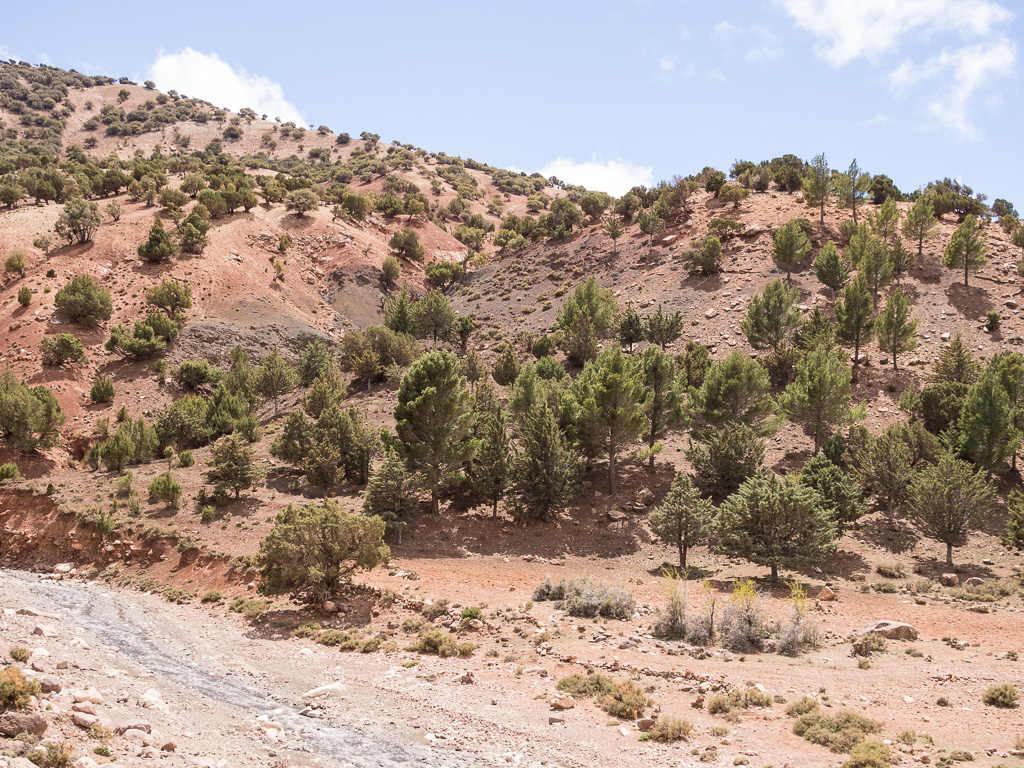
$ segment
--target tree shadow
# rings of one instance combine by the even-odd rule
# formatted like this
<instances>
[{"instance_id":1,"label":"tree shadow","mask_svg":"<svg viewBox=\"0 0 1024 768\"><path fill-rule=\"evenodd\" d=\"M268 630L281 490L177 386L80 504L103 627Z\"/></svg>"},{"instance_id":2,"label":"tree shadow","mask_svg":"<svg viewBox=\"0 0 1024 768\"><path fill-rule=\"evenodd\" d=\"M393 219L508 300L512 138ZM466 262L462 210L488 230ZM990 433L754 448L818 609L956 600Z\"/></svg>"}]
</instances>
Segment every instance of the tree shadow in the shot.
<instances>
[{"instance_id":1,"label":"tree shadow","mask_svg":"<svg viewBox=\"0 0 1024 768\"><path fill-rule=\"evenodd\" d=\"M921 541L920 535L905 521L900 521L898 515L893 525L889 523L885 512L880 512L859 533L865 540L878 549L883 550L896 554L900 554L914 549Z\"/></svg>"},{"instance_id":2,"label":"tree shadow","mask_svg":"<svg viewBox=\"0 0 1024 768\"><path fill-rule=\"evenodd\" d=\"M961 283L955 282L945 291L949 301L964 317L971 321L975 321L995 306L988 291L983 287L977 285L967 288Z\"/></svg>"},{"instance_id":3,"label":"tree shadow","mask_svg":"<svg viewBox=\"0 0 1024 768\"><path fill-rule=\"evenodd\" d=\"M701 291L710 293L720 291L725 285L721 276L721 273L705 274L699 271L690 271L682 281L683 286L691 288L696 291Z\"/></svg>"}]
</instances>

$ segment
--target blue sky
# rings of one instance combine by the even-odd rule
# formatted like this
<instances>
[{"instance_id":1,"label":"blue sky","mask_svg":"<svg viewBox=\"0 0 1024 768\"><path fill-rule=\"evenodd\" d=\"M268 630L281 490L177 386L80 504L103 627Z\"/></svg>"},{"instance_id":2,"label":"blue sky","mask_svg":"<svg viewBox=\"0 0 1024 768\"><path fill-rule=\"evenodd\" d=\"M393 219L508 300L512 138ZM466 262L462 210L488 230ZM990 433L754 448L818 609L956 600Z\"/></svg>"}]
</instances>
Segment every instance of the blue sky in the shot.
<instances>
[{"instance_id":1,"label":"blue sky","mask_svg":"<svg viewBox=\"0 0 1024 768\"><path fill-rule=\"evenodd\" d=\"M806 158L824 151L833 167L845 167L855 156L863 169L889 175L906 191L943 175L957 178L994 198L1005 197L1024 209L1020 138L1024 115L1019 46L1024 8L1009 0L736 0L726 3L644 0L572 2L474 2L197 3L181 0L173 4L90 2L20 3L6 9L0 35L0 56L143 80L236 109L242 106L356 135L365 130L415 145L621 193L634 183L651 183L713 165L726 171L735 158L759 160L790 152Z\"/></svg>"}]
</instances>

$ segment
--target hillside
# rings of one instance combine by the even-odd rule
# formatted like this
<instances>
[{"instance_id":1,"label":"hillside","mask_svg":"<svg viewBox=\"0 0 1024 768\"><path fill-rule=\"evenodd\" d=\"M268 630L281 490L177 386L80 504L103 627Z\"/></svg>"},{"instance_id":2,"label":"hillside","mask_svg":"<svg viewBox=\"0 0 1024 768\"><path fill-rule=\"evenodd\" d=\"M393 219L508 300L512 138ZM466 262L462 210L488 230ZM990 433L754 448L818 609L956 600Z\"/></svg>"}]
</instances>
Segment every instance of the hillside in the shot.
<instances>
[{"instance_id":1,"label":"hillside","mask_svg":"<svg viewBox=\"0 0 1024 768\"><path fill-rule=\"evenodd\" d=\"M164 596L175 645L187 641L190 622L205 623L198 658L231 641L288 706L304 700L289 675L292 657L302 660L302 685L316 686L332 664L351 679L352 706L369 712L361 724L333 697L313 716L414 750L419 758L505 764L521 733L530 733L525 758L564 765L590 765L579 732L600 764L699 759L701 763L837 766L838 755L795 734L784 705L805 696L885 722L878 730L902 764L941 762L960 749L985 766L1021 757L1018 712L983 705L982 692L992 684L1024 684L1020 554L1006 543L1021 435L1010 434L989 467L966 449L993 495L946 565L946 544L910 519L909 493L898 493L893 523L882 490L862 480L856 452L895 424L916 423L917 474L939 461L939 438L920 425L936 414L903 398L935 385L936 364L960 340L979 367L1024 343L1017 235L968 188L953 191L958 203L976 209L987 258L968 274L942 265L966 215L943 212L899 285L917 322L913 348L894 357L869 340L843 408L864 405L863 414L828 422L843 435L834 470L852 485L861 517L819 553L782 562L783 583L769 582L761 552L725 551L718 533L690 547L688 569L676 569L676 549L657 537L649 515L664 502L677 473L700 477L692 452L732 423L699 420L705 368L687 379L703 352L715 372L736 352L777 376L751 439L764 447L763 469L790 482L817 453L810 429L781 415L787 387L820 343L851 366L851 344L835 345L836 302L811 265L831 241L850 260L852 233L890 253L900 234L877 235L884 205L863 194L857 233L839 195L829 195L822 214L779 180L725 202L748 178L714 184L714 168L615 200L577 187L409 146L277 123L144 86L0 62L0 255L25 252L25 265L0 276L0 370L8 370L0 464L15 464L20 477L0 481L0 565L51 572L55 585L10 572L11 610L36 595L62 614L62 635L88 631L102 643L111 627L81 620L68 606L109 587L133 617L161 609L157 598L132 596L132 588ZM438 482L439 515L431 515L427 482L404 494L404 518L387 529L391 565L359 573L339 594L260 596L259 547L290 507L332 501L357 516L390 444L413 466L416 447L397 437L396 405L415 359L449 352L462 373L486 365L464 398L472 412L465 440L482 436L490 394L508 410L510 443L525 451L529 419L547 402L555 428L582 469L573 493L545 514L506 493L494 509L471 482ZM611 489L608 451L593 447L582 387L594 366L574 365L566 312L592 277L616 319L592 334L595 354L620 348L616 325L625 314L681 313L682 327L664 346L681 404L650 465L640 431L615 451L619 482ZM610 711L578 694L572 710L547 712L559 678L596 671L644 685L651 711L693 721L691 742L636 741L652 723ZM747 579L755 591L757 642L730 645L725 624L707 641L655 631L681 582L690 617L741 603ZM163 349L135 354L107 343L116 325L130 329L154 311L145 294L170 281L189 286L192 298ZM780 279L797 291L784 366L740 327L753 303ZM548 575L622 588L635 603L625 616L582 617L533 593ZM51 389L65 418L39 445L18 438L16 382ZM402 302L425 297L453 310L440 338L377 330ZM110 316L89 328L55 306L57 292L80 274L111 294ZM234 490L210 477L215 447L238 435L260 473ZM277 352L300 373L320 344L327 350L316 377L272 395L254 383ZM857 656L855 633L880 619L912 623L916 639ZM53 230L74 199L97 204L102 220L87 242L67 242ZM788 271L773 257L776 234L802 218L809 251ZM437 658L411 650L433 626L477 649L460 659ZM157 664L181 711L191 694L217 700L216 689ZM775 699L713 713L706 698L758 684ZM42 350L63 332L79 339L88 360L46 366ZM1008 383L986 408L998 434L1024 409ZM790 656L774 653L795 608L813 630ZM139 255L157 219L179 249L156 262ZM82 751L87 744L56 691L52 727ZM953 426L976 387L972 378L934 409ZM698 271L687 260L717 231L722 253L715 269ZM889 200L904 222L919 200L944 194L934 186ZM284 764L308 765L289 709ZM104 452L122 430L140 429L121 467ZM210 225L198 254L179 247L188 221ZM324 634L332 629L372 656L339 655ZM200 726L161 710L159 730L178 735ZM177 366L205 361L218 370L190 386ZM24 644L33 623L20 614L1 647ZM168 472L180 497L165 504L150 486ZM256 744L232 746L271 765L261 724ZM413 230L423 255L399 252L394 235ZM654 343L643 339L622 356L629 371ZM232 709L215 703L207 723L227 729ZM883 282L873 317L877 323L897 285ZM234 211L211 212L206 204L225 194L237 196ZM102 741L129 759L139 751L119 735ZM731 493L718 488L702 493L717 515ZM90 390L108 376L116 394L96 403ZM75 686L105 684L85 668L73 672ZM497 382L509 355L524 375ZM309 211L295 211L294 191L314 195ZM220 748L207 733L189 759ZM463 460L448 473L480 476L478 466ZM384 264L397 257L401 275L388 286ZM205 189L167 200L199 176ZM314 752L335 765L337 757L311 736ZM450 282L428 269L458 264ZM664 220L645 235L642 221L661 212ZM237 703L248 717L270 704ZM386 724L390 712L402 713L397 735ZM809 319L825 323L805 345ZM481 735L499 727L500 750ZM537 339L550 341L550 355L533 352ZM581 211L597 199L598 216Z\"/></svg>"}]
</instances>

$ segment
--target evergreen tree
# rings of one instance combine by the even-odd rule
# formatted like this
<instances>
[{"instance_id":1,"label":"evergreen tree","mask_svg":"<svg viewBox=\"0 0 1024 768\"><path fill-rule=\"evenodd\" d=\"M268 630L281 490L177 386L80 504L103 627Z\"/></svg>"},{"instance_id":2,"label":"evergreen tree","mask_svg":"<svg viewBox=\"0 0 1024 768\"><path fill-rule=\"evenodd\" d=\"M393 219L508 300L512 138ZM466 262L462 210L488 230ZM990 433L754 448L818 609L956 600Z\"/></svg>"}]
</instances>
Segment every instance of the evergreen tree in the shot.
<instances>
[{"instance_id":1,"label":"evergreen tree","mask_svg":"<svg viewBox=\"0 0 1024 768\"><path fill-rule=\"evenodd\" d=\"M402 290L396 295L387 300L384 309L384 326L396 333L402 333L412 335L414 331L414 325L412 313L412 303L407 286L403 286Z\"/></svg>"},{"instance_id":2,"label":"evergreen tree","mask_svg":"<svg viewBox=\"0 0 1024 768\"><path fill-rule=\"evenodd\" d=\"M640 366L644 384L649 394L644 412L647 423L645 428L649 466L653 467L656 454L661 451L661 442L682 421L682 393L677 381L675 360L657 347L648 347L641 357Z\"/></svg>"},{"instance_id":3,"label":"evergreen tree","mask_svg":"<svg viewBox=\"0 0 1024 768\"><path fill-rule=\"evenodd\" d=\"M205 480L217 486L231 488L237 500L241 489L254 487L265 477L265 471L256 464L254 452L241 435L234 433L221 438L211 446L210 470L205 473Z\"/></svg>"},{"instance_id":4,"label":"evergreen tree","mask_svg":"<svg viewBox=\"0 0 1024 768\"><path fill-rule=\"evenodd\" d=\"M619 321L618 330L618 339L620 344L627 347L630 354L632 354L634 345L644 339L644 324L638 313L632 306L628 306Z\"/></svg>"},{"instance_id":5,"label":"evergreen tree","mask_svg":"<svg viewBox=\"0 0 1024 768\"><path fill-rule=\"evenodd\" d=\"M837 425L849 423L863 417L863 408L849 409L851 374L837 349L819 346L808 354L798 365L796 379L785 391L779 399L780 410L792 421L801 425L806 433L813 437L815 455L820 449L822 444L832 433Z\"/></svg>"},{"instance_id":6,"label":"evergreen tree","mask_svg":"<svg viewBox=\"0 0 1024 768\"><path fill-rule=\"evenodd\" d=\"M411 467L420 474L431 495L431 513L440 515L440 498L444 487L462 481L462 468L474 457L478 447L477 441L471 438L472 415L469 408L469 393L456 356L446 351L435 350L425 354L411 365L402 378L395 407L396 433L403 446L403 452Z\"/></svg>"},{"instance_id":7,"label":"evergreen tree","mask_svg":"<svg viewBox=\"0 0 1024 768\"><path fill-rule=\"evenodd\" d=\"M278 414L278 405L279 397L293 390L295 386L296 378L293 367L282 358L278 351L275 347L254 372L253 382L255 389L262 397L273 400L275 419Z\"/></svg>"},{"instance_id":8,"label":"evergreen tree","mask_svg":"<svg viewBox=\"0 0 1024 768\"><path fill-rule=\"evenodd\" d=\"M559 328L570 332L574 322L579 316L586 316L597 336L603 336L612 326L616 313L616 301L610 289L601 287L594 277L589 277L586 281L579 283L571 296L566 299L558 313L557 324Z\"/></svg>"},{"instance_id":9,"label":"evergreen tree","mask_svg":"<svg viewBox=\"0 0 1024 768\"><path fill-rule=\"evenodd\" d=\"M822 227L824 224L824 213L826 205L834 190L834 183L831 171L824 154L819 154L808 164L806 173L803 180L802 189L805 202L812 207L818 207L820 211L820 220Z\"/></svg>"},{"instance_id":10,"label":"evergreen tree","mask_svg":"<svg viewBox=\"0 0 1024 768\"><path fill-rule=\"evenodd\" d=\"M395 450L389 448L385 451L383 464L372 474L363 494L362 514L369 516L375 516L384 521L386 530L395 533L396 544L402 544L402 533L414 514L418 499L418 491L414 477L408 470L405 463Z\"/></svg>"},{"instance_id":11,"label":"evergreen tree","mask_svg":"<svg viewBox=\"0 0 1024 768\"><path fill-rule=\"evenodd\" d=\"M842 205L851 209L855 226L858 222L857 211L859 206L862 201L869 193L871 182L870 174L865 173L858 165L855 158L851 163L847 171L840 179L839 188L840 199Z\"/></svg>"},{"instance_id":12,"label":"evergreen tree","mask_svg":"<svg viewBox=\"0 0 1024 768\"><path fill-rule=\"evenodd\" d=\"M100 457L108 470L119 472L131 461L135 453L135 445L130 436L130 426L123 422L114 434L103 443L100 448Z\"/></svg>"},{"instance_id":13,"label":"evergreen tree","mask_svg":"<svg viewBox=\"0 0 1024 768\"><path fill-rule=\"evenodd\" d=\"M1011 424L1014 430L1024 435L1024 354L1005 351L995 354L989 364L989 368L998 377L1001 388L1006 392L1011 410ZM1011 468L1015 470L1017 461L1017 452L1015 451L1011 459Z\"/></svg>"},{"instance_id":14,"label":"evergreen tree","mask_svg":"<svg viewBox=\"0 0 1024 768\"><path fill-rule=\"evenodd\" d=\"M770 348L773 352L778 352L779 348L788 342L800 324L800 313L796 306L800 295L798 291L780 280L776 280L767 284L761 294L756 295L750 300L747 313L741 324L741 328L751 345L756 349Z\"/></svg>"},{"instance_id":15,"label":"evergreen tree","mask_svg":"<svg viewBox=\"0 0 1024 768\"><path fill-rule=\"evenodd\" d=\"M474 489L484 501L491 505L492 517L497 518L498 504L504 497L510 483L511 468L513 452L508 430L508 419L506 411L499 403L480 414L478 409L480 424L480 448L473 465L473 483Z\"/></svg>"},{"instance_id":16,"label":"evergreen tree","mask_svg":"<svg viewBox=\"0 0 1024 768\"><path fill-rule=\"evenodd\" d=\"M150 230L148 240L137 247L138 255L145 260L154 263L167 261L175 254L176 248L171 235L164 230L161 220L157 218Z\"/></svg>"},{"instance_id":17,"label":"evergreen tree","mask_svg":"<svg viewBox=\"0 0 1024 768\"><path fill-rule=\"evenodd\" d=\"M668 493L660 505L651 511L648 518L652 533L660 539L665 545L678 547L680 568L686 568L688 548L707 542L714 513L714 507L711 501L701 497L700 493L693 485L688 475L677 471Z\"/></svg>"},{"instance_id":18,"label":"evergreen tree","mask_svg":"<svg viewBox=\"0 0 1024 768\"><path fill-rule=\"evenodd\" d=\"M325 412L332 407L341 408L344 400L348 394L347 389L342 379L341 372L337 362L331 357L325 367L311 383L302 401L303 408L312 418L317 419Z\"/></svg>"},{"instance_id":19,"label":"evergreen tree","mask_svg":"<svg viewBox=\"0 0 1024 768\"><path fill-rule=\"evenodd\" d=\"M162 310L172 319L178 319L182 310L192 307L192 291L189 284L173 280L162 280L160 284L147 291L145 295L148 303Z\"/></svg>"},{"instance_id":20,"label":"evergreen tree","mask_svg":"<svg viewBox=\"0 0 1024 768\"><path fill-rule=\"evenodd\" d=\"M507 343L503 343L501 350L492 367L491 375L496 383L502 386L508 386L514 383L519 374L521 368L519 359L512 344Z\"/></svg>"},{"instance_id":21,"label":"evergreen tree","mask_svg":"<svg viewBox=\"0 0 1024 768\"><path fill-rule=\"evenodd\" d=\"M888 197L879 207L871 219L871 228L874 235L885 244L899 231L900 212L893 197Z\"/></svg>"},{"instance_id":22,"label":"evergreen tree","mask_svg":"<svg viewBox=\"0 0 1024 768\"><path fill-rule=\"evenodd\" d=\"M968 215L955 231L944 252L943 265L951 269L964 268L964 286L968 287L969 271L983 265L986 261L988 249L982 228L973 215Z\"/></svg>"},{"instance_id":23,"label":"evergreen tree","mask_svg":"<svg viewBox=\"0 0 1024 768\"><path fill-rule=\"evenodd\" d=\"M939 383L946 382L970 385L977 380L981 370L981 366L964 343L960 334L958 334L946 345L941 348L933 368L931 381Z\"/></svg>"},{"instance_id":24,"label":"evergreen tree","mask_svg":"<svg viewBox=\"0 0 1024 768\"><path fill-rule=\"evenodd\" d=\"M911 481L915 475L914 458L910 449L897 430L891 427L876 437L870 437L865 441L854 446L851 451L851 465L854 475L865 489L875 493L878 497L885 500L890 525L894 523L895 506L907 498Z\"/></svg>"},{"instance_id":25,"label":"evergreen tree","mask_svg":"<svg viewBox=\"0 0 1024 768\"><path fill-rule=\"evenodd\" d=\"M837 532L836 525L817 493L791 477L784 480L766 472L750 478L720 506L715 525L720 551L731 557L739 557L771 569L771 582L778 582L778 568L817 562L834 549Z\"/></svg>"},{"instance_id":26,"label":"evergreen tree","mask_svg":"<svg viewBox=\"0 0 1024 768\"><path fill-rule=\"evenodd\" d=\"M513 461L511 494L513 501L513 512L517 520L549 520L551 513L567 506L578 494L583 466L569 445L553 413L545 402L528 411L524 417L520 438L520 449Z\"/></svg>"},{"instance_id":27,"label":"evergreen tree","mask_svg":"<svg viewBox=\"0 0 1024 768\"><path fill-rule=\"evenodd\" d=\"M661 231L664 221L662 217L654 210L640 210L633 219L638 225L642 233L648 236L648 256L653 248L653 236Z\"/></svg>"},{"instance_id":28,"label":"evergreen tree","mask_svg":"<svg viewBox=\"0 0 1024 768\"><path fill-rule=\"evenodd\" d=\"M892 357L893 369L897 371L897 355L916 348L917 319L910 319L911 310L909 299L898 286L887 300L885 308L881 316L876 322L875 331L881 351L890 353Z\"/></svg>"},{"instance_id":29,"label":"evergreen tree","mask_svg":"<svg viewBox=\"0 0 1024 768\"><path fill-rule=\"evenodd\" d=\"M589 455L605 454L609 461L609 493L614 497L616 493L617 466L620 453L641 437L645 424L644 412L649 404L642 374L636 361L625 357L617 345L603 352L593 363L588 363L581 374L573 383L570 396L571 421L575 434L584 446L584 452Z\"/></svg>"},{"instance_id":30,"label":"evergreen tree","mask_svg":"<svg viewBox=\"0 0 1024 768\"><path fill-rule=\"evenodd\" d=\"M1011 243L1016 247L1021 248L1022 254L1022 259L1024 259L1024 223L1018 221L1011 232Z\"/></svg>"},{"instance_id":31,"label":"evergreen tree","mask_svg":"<svg viewBox=\"0 0 1024 768\"><path fill-rule=\"evenodd\" d=\"M657 310L646 319L645 335L648 341L659 346L664 351L668 345L681 337L683 322L682 314L679 310L671 314L664 313L662 305L659 303Z\"/></svg>"},{"instance_id":32,"label":"evergreen tree","mask_svg":"<svg viewBox=\"0 0 1024 768\"><path fill-rule=\"evenodd\" d=\"M820 251L813 264L813 269L818 280L824 285L830 289L833 302L835 302L836 293L846 285L850 277L850 268L833 242L829 241Z\"/></svg>"},{"instance_id":33,"label":"evergreen tree","mask_svg":"<svg viewBox=\"0 0 1024 768\"><path fill-rule=\"evenodd\" d=\"M1001 543L1008 549L1019 550L1024 549L1024 494L1016 490L1011 490L1007 498L1007 509L1008 515L1005 534L1001 539Z\"/></svg>"},{"instance_id":34,"label":"evergreen tree","mask_svg":"<svg viewBox=\"0 0 1024 768\"><path fill-rule=\"evenodd\" d=\"M439 340L447 340L454 330L457 318L449 300L437 288L430 291L411 307L411 320L417 336L421 338L431 337L435 348Z\"/></svg>"},{"instance_id":35,"label":"evergreen tree","mask_svg":"<svg viewBox=\"0 0 1024 768\"><path fill-rule=\"evenodd\" d=\"M739 350L735 350L725 360L714 363L705 375L700 388L693 394L689 407L689 414L694 424L694 430L699 438L708 431L734 423L741 423L763 434L772 434L777 428L777 421L771 419L775 412L775 404L770 395L771 384L765 369Z\"/></svg>"},{"instance_id":36,"label":"evergreen tree","mask_svg":"<svg viewBox=\"0 0 1024 768\"><path fill-rule=\"evenodd\" d=\"M947 454L940 458L937 464L931 465L918 472L910 486L910 517L925 536L946 545L946 564L952 567L952 548L964 545L971 530L980 530L989 517L992 502L995 496L995 488L986 481L984 469L974 470L970 464Z\"/></svg>"},{"instance_id":37,"label":"evergreen tree","mask_svg":"<svg viewBox=\"0 0 1024 768\"><path fill-rule=\"evenodd\" d=\"M686 457L693 467L699 486L706 492L720 494L733 493L742 483L762 469L765 453L764 438L744 423L729 423L723 427L701 434L697 444L691 443L686 453Z\"/></svg>"},{"instance_id":38,"label":"evergreen tree","mask_svg":"<svg viewBox=\"0 0 1024 768\"><path fill-rule=\"evenodd\" d=\"M857 370L860 363L860 349L871 340L874 332L874 323L871 296L863 278L859 276L845 287L842 301L836 302L837 337L847 345L852 345L854 349L852 376L853 381L857 381Z\"/></svg>"},{"instance_id":39,"label":"evergreen tree","mask_svg":"<svg viewBox=\"0 0 1024 768\"><path fill-rule=\"evenodd\" d=\"M903 243L902 239L896 237L889 253L889 258L897 287L900 283L901 275L913 268L916 264L916 255L911 251L907 250Z\"/></svg>"},{"instance_id":40,"label":"evergreen tree","mask_svg":"<svg viewBox=\"0 0 1024 768\"><path fill-rule=\"evenodd\" d=\"M302 387L309 387L334 361L334 357L327 345L321 338L317 337L309 342L299 356L297 369L298 379Z\"/></svg>"},{"instance_id":41,"label":"evergreen tree","mask_svg":"<svg viewBox=\"0 0 1024 768\"><path fill-rule=\"evenodd\" d=\"M917 255L920 259L923 255L923 241L937 233L937 222L932 201L928 195L924 195L917 200L909 211L903 223L902 230L903 235L912 242L916 242L918 247Z\"/></svg>"},{"instance_id":42,"label":"evergreen tree","mask_svg":"<svg viewBox=\"0 0 1024 768\"><path fill-rule=\"evenodd\" d=\"M773 231L773 258L787 267L787 282L791 282L791 273L793 266L801 262L810 252L811 246L807 235L797 220L792 220L784 226Z\"/></svg>"},{"instance_id":43,"label":"evergreen tree","mask_svg":"<svg viewBox=\"0 0 1024 768\"><path fill-rule=\"evenodd\" d=\"M877 311L878 297L880 290L892 283L893 267L884 241L876 237L871 237L868 246L858 264L858 277L863 277L866 285L871 294L873 310Z\"/></svg>"},{"instance_id":44,"label":"evergreen tree","mask_svg":"<svg viewBox=\"0 0 1024 768\"><path fill-rule=\"evenodd\" d=\"M799 482L815 491L835 524L839 536L855 527L857 522L868 511L861 500L862 491L852 479L822 453L818 453L805 463L799 474Z\"/></svg>"},{"instance_id":45,"label":"evergreen tree","mask_svg":"<svg viewBox=\"0 0 1024 768\"><path fill-rule=\"evenodd\" d=\"M958 424L959 439L957 445L958 454L989 474L999 471L1005 462L1019 450L1022 436L1020 430L1014 427L1014 410L1006 391L1002 387L997 371L990 366L972 387L962 408Z\"/></svg>"},{"instance_id":46,"label":"evergreen tree","mask_svg":"<svg viewBox=\"0 0 1024 768\"><path fill-rule=\"evenodd\" d=\"M613 255L617 255L617 240L623 235L625 230L619 217L613 214L609 216L603 226L603 232L613 241Z\"/></svg>"}]
</instances>

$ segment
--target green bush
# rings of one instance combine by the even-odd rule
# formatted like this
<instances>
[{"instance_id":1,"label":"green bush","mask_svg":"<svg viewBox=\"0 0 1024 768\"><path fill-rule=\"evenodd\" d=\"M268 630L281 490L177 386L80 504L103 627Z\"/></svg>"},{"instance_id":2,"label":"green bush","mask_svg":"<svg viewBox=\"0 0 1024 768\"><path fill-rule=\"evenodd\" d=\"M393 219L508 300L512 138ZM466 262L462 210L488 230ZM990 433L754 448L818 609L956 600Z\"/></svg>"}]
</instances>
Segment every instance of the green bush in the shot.
<instances>
[{"instance_id":1,"label":"green bush","mask_svg":"<svg viewBox=\"0 0 1024 768\"><path fill-rule=\"evenodd\" d=\"M17 465L12 462L10 462L0 465L0 482L3 482L7 480L15 480L20 479L21 475Z\"/></svg>"},{"instance_id":2,"label":"green bush","mask_svg":"<svg viewBox=\"0 0 1024 768\"><path fill-rule=\"evenodd\" d=\"M635 610L635 602L632 592L616 587L610 587L602 583L594 583L585 577L559 580L556 584L548 576L543 583L536 588L533 597L534 601L558 601L564 603L564 608L569 615L586 618L602 617L625 620L630 620Z\"/></svg>"},{"instance_id":3,"label":"green bush","mask_svg":"<svg viewBox=\"0 0 1024 768\"><path fill-rule=\"evenodd\" d=\"M688 741L693 731L694 726L689 721L669 716L659 717L659 718L651 729L641 737L641 740L647 740L663 742Z\"/></svg>"},{"instance_id":4,"label":"green bush","mask_svg":"<svg viewBox=\"0 0 1024 768\"><path fill-rule=\"evenodd\" d=\"M195 462L193 454L191 450L182 450L179 454L178 458L181 466L187 468L193 466Z\"/></svg>"},{"instance_id":5,"label":"green bush","mask_svg":"<svg viewBox=\"0 0 1024 768\"><path fill-rule=\"evenodd\" d=\"M986 313L986 321L985 325L986 329L993 333L999 331L1001 324L1001 314L995 310L991 310Z\"/></svg>"},{"instance_id":6,"label":"green bush","mask_svg":"<svg viewBox=\"0 0 1024 768\"><path fill-rule=\"evenodd\" d=\"M200 601L203 603L219 602L224 598L221 592L217 590L210 590L203 594Z\"/></svg>"},{"instance_id":7,"label":"green bush","mask_svg":"<svg viewBox=\"0 0 1024 768\"><path fill-rule=\"evenodd\" d=\"M1019 704L1019 694L1017 688L1011 684L1001 684L992 686L985 691L982 698L984 704L998 708L1007 709L1017 708Z\"/></svg>"},{"instance_id":8,"label":"green bush","mask_svg":"<svg viewBox=\"0 0 1024 768\"><path fill-rule=\"evenodd\" d=\"M443 658L458 656L463 657L470 657L477 647L471 643L465 643L457 644L454 637L435 628L427 630L421 634L419 640L408 649L423 654L435 654Z\"/></svg>"},{"instance_id":9,"label":"green bush","mask_svg":"<svg viewBox=\"0 0 1024 768\"><path fill-rule=\"evenodd\" d=\"M558 690L564 691L581 698L596 698L598 706L614 717L632 720L642 716L647 707L652 706L652 701L632 681L618 681L603 675L593 673L586 675L571 675L560 680L557 685Z\"/></svg>"},{"instance_id":10,"label":"green bush","mask_svg":"<svg viewBox=\"0 0 1024 768\"><path fill-rule=\"evenodd\" d=\"M445 614L449 606L449 600L445 598L440 598L424 604L421 613L426 620L431 622Z\"/></svg>"},{"instance_id":11,"label":"green bush","mask_svg":"<svg viewBox=\"0 0 1024 768\"><path fill-rule=\"evenodd\" d=\"M157 476L150 484L148 490L150 496L158 500L163 501L169 505L177 507L180 502L182 491L182 485L175 480L169 470Z\"/></svg>"},{"instance_id":12,"label":"green bush","mask_svg":"<svg viewBox=\"0 0 1024 768\"><path fill-rule=\"evenodd\" d=\"M381 638L376 637L365 640L359 647L359 651L362 653L372 653L379 649L383 642Z\"/></svg>"},{"instance_id":13,"label":"green bush","mask_svg":"<svg viewBox=\"0 0 1024 768\"><path fill-rule=\"evenodd\" d=\"M95 379L90 390L90 398L93 402L100 403L109 403L113 401L115 397L115 389L113 379L108 375L100 375Z\"/></svg>"},{"instance_id":14,"label":"green bush","mask_svg":"<svg viewBox=\"0 0 1024 768\"><path fill-rule=\"evenodd\" d=\"M355 650L358 645L358 641L345 632L338 630L328 630L322 633L317 641L317 643L330 647L337 647L343 651Z\"/></svg>"},{"instance_id":15,"label":"green bush","mask_svg":"<svg viewBox=\"0 0 1024 768\"><path fill-rule=\"evenodd\" d=\"M855 712L844 710L831 717L824 714L818 709L800 717L792 729L795 734L813 743L828 747L833 752L848 753L868 735L880 732L883 726L882 722L871 720Z\"/></svg>"},{"instance_id":16,"label":"green bush","mask_svg":"<svg viewBox=\"0 0 1024 768\"><path fill-rule=\"evenodd\" d=\"M18 646L12 646L10 649L10 655L13 660L23 664L28 662L31 653L26 648Z\"/></svg>"},{"instance_id":17,"label":"green bush","mask_svg":"<svg viewBox=\"0 0 1024 768\"><path fill-rule=\"evenodd\" d=\"M22 307L27 307L31 300L32 295L31 290L27 287L21 287L18 291L17 296L17 300Z\"/></svg>"},{"instance_id":18,"label":"green bush","mask_svg":"<svg viewBox=\"0 0 1024 768\"><path fill-rule=\"evenodd\" d=\"M42 339L39 346L42 365L49 367L58 367L68 363L86 363L88 359L81 341L71 333L61 333L54 336Z\"/></svg>"},{"instance_id":19,"label":"green bush","mask_svg":"<svg viewBox=\"0 0 1024 768\"><path fill-rule=\"evenodd\" d=\"M171 371L172 378L183 388L193 390L203 385L215 383L222 377L222 372L212 366L205 360L199 361L185 361Z\"/></svg>"},{"instance_id":20,"label":"green bush","mask_svg":"<svg viewBox=\"0 0 1024 768\"><path fill-rule=\"evenodd\" d=\"M717 693L708 700L708 713L713 714L725 714L735 709L746 709L752 707L771 707L773 703L771 695L762 692L753 686L743 690L735 689L727 693Z\"/></svg>"},{"instance_id":21,"label":"green bush","mask_svg":"<svg viewBox=\"0 0 1024 768\"><path fill-rule=\"evenodd\" d=\"M805 695L800 700L789 705L786 710L787 715L799 717L819 709L819 703L815 698Z\"/></svg>"},{"instance_id":22,"label":"green bush","mask_svg":"<svg viewBox=\"0 0 1024 768\"><path fill-rule=\"evenodd\" d=\"M95 279L87 275L78 275L58 291L54 299L54 306L68 322L86 327L91 327L110 319L112 312L112 300L109 291L103 289Z\"/></svg>"},{"instance_id":23,"label":"green bush","mask_svg":"<svg viewBox=\"0 0 1024 768\"><path fill-rule=\"evenodd\" d=\"M891 748L882 742L872 742L864 741L854 746L850 754L850 759L842 764L841 768L888 768L893 764Z\"/></svg>"},{"instance_id":24,"label":"green bush","mask_svg":"<svg viewBox=\"0 0 1024 768\"><path fill-rule=\"evenodd\" d=\"M0 712L13 710L20 711L27 706L31 697L40 695L40 688L38 683L25 677L19 667L10 666L0 672Z\"/></svg>"}]
</instances>

